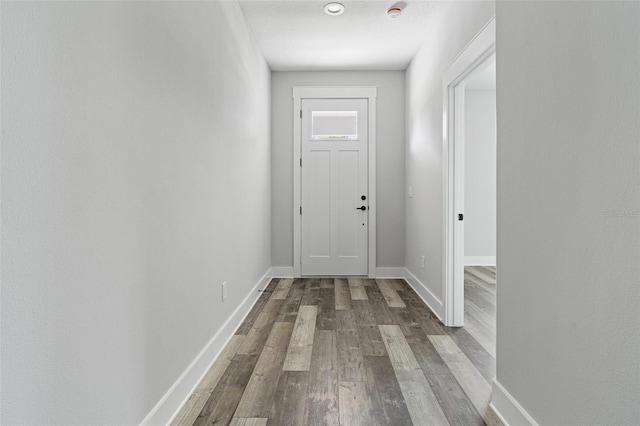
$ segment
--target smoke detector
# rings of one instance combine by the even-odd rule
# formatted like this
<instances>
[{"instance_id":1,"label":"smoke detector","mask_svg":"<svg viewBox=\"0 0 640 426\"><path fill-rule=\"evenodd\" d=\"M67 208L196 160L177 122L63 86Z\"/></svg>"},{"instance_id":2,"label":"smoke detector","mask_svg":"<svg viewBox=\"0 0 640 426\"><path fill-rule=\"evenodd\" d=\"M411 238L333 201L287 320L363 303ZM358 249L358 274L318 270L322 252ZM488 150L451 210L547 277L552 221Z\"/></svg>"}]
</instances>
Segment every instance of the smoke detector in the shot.
<instances>
[{"instance_id":1,"label":"smoke detector","mask_svg":"<svg viewBox=\"0 0 640 426\"><path fill-rule=\"evenodd\" d=\"M387 15L392 18L396 18L401 15L402 11L402 8L395 6L394 7L390 7L387 11Z\"/></svg>"}]
</instances>

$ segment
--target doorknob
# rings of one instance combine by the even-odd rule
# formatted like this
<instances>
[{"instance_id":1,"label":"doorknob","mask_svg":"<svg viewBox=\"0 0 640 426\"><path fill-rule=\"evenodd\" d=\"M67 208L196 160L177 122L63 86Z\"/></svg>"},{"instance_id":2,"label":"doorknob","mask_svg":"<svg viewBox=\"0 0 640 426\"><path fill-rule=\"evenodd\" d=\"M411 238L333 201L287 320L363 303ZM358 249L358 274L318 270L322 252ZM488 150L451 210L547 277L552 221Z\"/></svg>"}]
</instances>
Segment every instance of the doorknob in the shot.
<instances>
[{"instance_id":1,"label":"doorknob","mask_svg":"<svg viewBox=\"0 0 640 426\"><path fill-rule=\"evenodd\" d=\"M366 211L367 207L366 206L362 206L358 208L355 209L359 210Z\"/></svg>"}]
</instances>

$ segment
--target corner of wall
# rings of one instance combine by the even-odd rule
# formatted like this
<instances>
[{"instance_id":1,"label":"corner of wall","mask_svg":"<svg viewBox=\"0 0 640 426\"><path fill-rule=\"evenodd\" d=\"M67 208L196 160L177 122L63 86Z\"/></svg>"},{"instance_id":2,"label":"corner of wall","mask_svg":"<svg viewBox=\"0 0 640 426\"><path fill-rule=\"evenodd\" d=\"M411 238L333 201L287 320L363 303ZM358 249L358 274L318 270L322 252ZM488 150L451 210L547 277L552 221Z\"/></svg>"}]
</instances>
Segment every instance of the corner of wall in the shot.
<instances>
[{"instance_id":1,"label":"corner of wall","mask_svg":"<svg viewBox=\"0 0 640 426\"><path fill-rule=\"evenodd\" d=\"M405 268L405 273L404 278L425 303L437 317L441 321L443 321L444 313L444 309L443 302L432 293L428 286L421 282L410 270Z\"/></svg>"}]
</instances>

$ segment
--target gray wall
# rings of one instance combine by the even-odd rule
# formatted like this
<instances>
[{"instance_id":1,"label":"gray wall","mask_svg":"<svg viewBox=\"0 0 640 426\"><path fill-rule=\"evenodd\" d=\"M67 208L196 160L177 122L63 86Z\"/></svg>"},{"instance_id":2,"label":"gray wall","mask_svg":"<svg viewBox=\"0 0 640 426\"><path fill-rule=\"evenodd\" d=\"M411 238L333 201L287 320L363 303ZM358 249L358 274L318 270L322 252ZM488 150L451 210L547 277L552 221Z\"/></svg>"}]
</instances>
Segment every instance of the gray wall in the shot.
<instances>
[{"instance_id":1,"label":"gray wall","mask_svg":"<svg viewBox=\"0 0 640 426\"><path fill-rule=\"evenodd\" d=\"M378 86L377 111L376 171L377 176L377 267L395 267L404 266L405 229L404 216L404 139L405 75L404 71L386 71L382 72L272 72L272 212L272 262L274 266L293 267L293 261L293 109L292 86Z\"/></svg>"},{"instance_id":2,"label":"gray wall","mask_svg":"<svg viewBox=\"0 0 640 426\"><path fill-rule=\"evenodd\" d=\"M465 264L479 264L478 261L483 262L482 258L495 264L496 248L496 90L465 90L465 115L464 166L465 170L464 195L464 248Z\"/></svg>"},{"instance_id":3,"label":"gray wall","mask_svg":"<svg viewBox=\"0 0 640 426\"><path fill-rule=\"evenodd\" d=\"M432 29L430 35L412 61L407 71L407 113L406 186L413 186L413 198L406 198L406 267L436 298L442 301L443 289L442 263L443 259L443 183L442 176L443 108L442 75L454 59L493 16L495 8L494 2L448 2L443 18ZM442 315L442 305L431 307ZM421 256L425 256L425 269L421 267Z\"/></svg>"},{"instance_id":4,"label":"gray wall","mask_svg":"<svg viewBox=\"0 0 640 426\"><path fill-rule=\"evenodd\" d=\"M497 380L540 425L595 424L636 425L640 418L640 100L640 3L635 2L497 2L498 180L498 261L499 281L497 321Z\"/></svg>"},{"instance_id":5,"label":"gray wall","mask_svg":"<svg viewBox=\"0 0 640 426\"><path fill-rule=\"evenodd\" d=\"M227 319L270 266L270 72L247 30L240 7L234 2L159 3L91 2L2 3L2 318L2 424L139 424ZM229 280L229 299L221 304L220 283Z\"/></svg>"}]
</instances>

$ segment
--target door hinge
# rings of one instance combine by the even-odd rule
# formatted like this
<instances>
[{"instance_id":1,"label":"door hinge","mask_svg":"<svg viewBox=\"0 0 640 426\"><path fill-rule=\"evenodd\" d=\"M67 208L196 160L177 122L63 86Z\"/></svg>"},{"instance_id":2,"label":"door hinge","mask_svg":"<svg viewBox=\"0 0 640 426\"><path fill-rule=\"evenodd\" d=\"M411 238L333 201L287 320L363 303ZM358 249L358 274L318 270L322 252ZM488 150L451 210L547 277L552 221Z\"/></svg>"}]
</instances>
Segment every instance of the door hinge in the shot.
<instances>
[{"instance_id":1,"label":"door hinge","mask_svg":"<svg viewBox=\"0 0 640 426\"><path fill-rule=\"evenodd\" d=\"M300 110L300 118L302 118L302 110Z\"/></svg>"},{"instance_id":2,"label":"door hinge","mask_svg":"<svg viewBox=\"0 0 640 426\"><path fill-rule=\"evenodd\" d=\"M302 213L302 208L300 205L300 216Z\"/></svg>"},{"instance_id":3,"label":"door hinge","mask_svg":"<svg viewBox=\"0 0 640 426\"><path fill-rule=\"evenodd\" d=\"M302 158L300 158L300 167L302 167Z\"/></svg>"}]
</instances>

